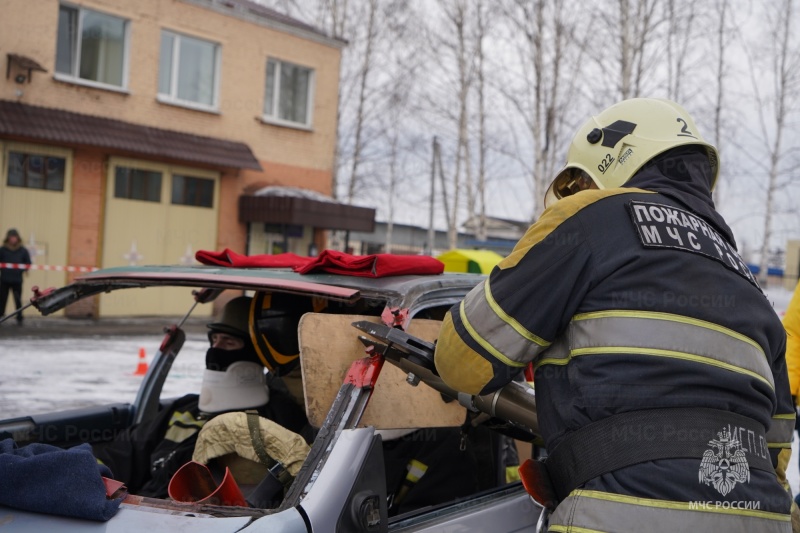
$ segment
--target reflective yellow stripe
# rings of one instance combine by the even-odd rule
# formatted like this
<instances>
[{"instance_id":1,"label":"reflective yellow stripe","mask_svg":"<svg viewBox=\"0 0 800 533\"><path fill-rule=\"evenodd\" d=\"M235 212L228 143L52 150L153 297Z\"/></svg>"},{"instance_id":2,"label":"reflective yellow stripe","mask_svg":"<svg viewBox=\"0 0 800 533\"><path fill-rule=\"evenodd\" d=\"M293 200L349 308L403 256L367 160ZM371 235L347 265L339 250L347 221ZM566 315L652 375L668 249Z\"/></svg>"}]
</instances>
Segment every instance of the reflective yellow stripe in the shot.
<instances>
[{"instance_id":1,"label":"reflective yellow stripe","mask_svg":"<svg viewBox=\"0 0 800 533\"><path fill-rule=\"evenodd\" d=\"M529 332L500 308L491 295L487 281L475 288L464 298L460 309L462 321L472 338L499 360L508 365L518 367L524 365L549 346L547 342ZM490 343L485 339L491 339Z\"/></svg>"},{"instance_id":2,"label":"reflective yellow stripe","mask_svg":"<svg viewBox=\"0 0 800 533\"><path fill-rule=\"evenodd\" d=\"M192 413L188 411L180 412L177 411L172 414L170 421L168 423L169 426L175 425L177 423L185 425L195 426L199 428L203 426L206 420L198 420L194 417Z\"/></svg>"},{"instance_id":3,"label":"reflective yellow stripe","mask_svg":"<svg viewBox=\"0 0 800 533\"><path fill-rule=\"evenodd\" d=\"M669 357L710 365L754 377L764 382L774 391L774 377L768 360L762 348L751 339L727 328L715 325L708 322L666 313L619 311L603 311L576 315L570 323L567 330L553 343L569 342L569 349L551 349L544 352L542 360L537 362L537 367L544 364L565 365L575 355L621 353Z\"/></svg>"},{"instance_id":4,"label":"reflective yellow stripe","mask_svg":"<svg viewBox=\"0 0 800 533\"><path fill-rule=\"evenodd\" d=\"M194 435L200 430L196 427L185 427L177 425L173 425L168 428L163 439L178 443L182 442Z\"/></svg>"},{"instance_id":5,"label":"reflective yellow stripe","mask_svg":"<svg viewBox=\"0 0 800 533\"><path fill-rule=\"evenodd\" d=\"M507 466L505 469L505 479L506 483L511 483L522 480L519 473L519 464L514 466Z\"/></svg>"},{"instance_id":6,"label":"reflective yellow stripe","mask_svg":"<svg viewBox=\"0 0 800 533\"><path fill-rule=\"evenodd\" d=\"M766 434L768 446L774 448L785 448L790 447L795 425L795 413L786 413L784 414L777 414L772 417L772 422L769 429Z\"/></svg>"},{"instance_id":7,"label":"reflective yellow stripe","mask_svg":"<svg viewBox=\"0 0 800 533\"><path fill-rule=\"evenodd\" d=\"M514 361L507 357L496 349L490 343L480 336L471 324L466 315L465 310L465 304L462 299L459 310L461 320L465 328L473 339L479 344L488 352L493 356L508 366L517 367L523 367L528 363Z\"/></svg>"},{"instance_id":8,"label":"reflective yellow stripe","mask_svg":"<svg viewBox=\"0 0 800 533\"><path fill-rule=\"evenodd\" d=\"M578 321L596 318L617 317L621 317L663 320L694 325L708 329L714 330L750 344L761 352L766 357L760 345L748 337L737 332L714 323L680 315L660 312L613 310L592 312L575 315L572 320Z\"/></svg>"},{"instance_id":9,"label":"reflective yellow stripe","mask_svg":"<svg viewBox=\"0 0 800 533\"><path fill-rule=\"evenodd\" d=\"M561 503L550 517L550 531L646 531L650 533L670 533L686 531L717 531L729 533L787 533L791 532L791 515L750 508L761 506L761 501L728 502L727 508L715 501L677 502L625 496L597 491L575 490Z\"/></svg>"},{"instance_id":10,"label":"reflective yellow stripe","mask_svg":"<svg viewBox=\"0 0 800 533\"><path fill-rule=\"evenodd\" d=\"M506 313L496 302L492 294L488 279L485 283L485 296L488 303L497 316L516 331L523 337L527 339L541 347L547 347L551 345L551 342L546 341L528 330L515 319Z\"/></svg>"},{"instance_id":11,"label":"reflective yellow stripe","mask_svg":"<svg viewBox=\"0 0 800 533\"><path fill-rule=\"evenodd\" d=\"M414 483L418 482L420 478L424 476L428 468L427 465L415 459L413 459L408 463L407 468L408 472L406 478L410 482Z\"/></svg>"},{"instance_id":12,"label":"reflective yellow stripe","mask_svg":"<svg viewBox=\"0 0 800 533\"><path fill-rule=\"evenodd\" d=\"M570 526L564 526L554 525L556 526L551 526L546 530L549 532L587 533L607 533L609 532L599 530L580 527Z\"/></svg>"},{"instance_id":13,"label":"reflective yellow stripe","mask_svg":"<svg viewBox=\"0 0 800 533\"><path fill-rule=\"evenodd\" d=\"M784 514L759 510L730 508L724 509L715 508L699 509L690 509L690 502L679 502L622 495L599 491L587 490L581 490L579 489L572 492L570 496L589 498L607 501L647 507L696 512L702 512L728 514L734 514L784 522L789 522L791 518L789 514Z\"/></svg>"},{"instance_id":14,"label":"reflective yellow stripe","mask_svg":"<svg viewBox=\"0 0 800 533\"><path fill-rule=\"evenodd\" d=\"M768 380L756 373L748 370L743 369L734 365L709 358L681 352L666 350L635 348L615 346L579 349L570 351L570 357L592 354L603 354L608 355L621 354L648 355L673 358L697 362L714 366L728 370L748 375L762 381L774 389L772 385Z\"/></svg>"}]
</instances>

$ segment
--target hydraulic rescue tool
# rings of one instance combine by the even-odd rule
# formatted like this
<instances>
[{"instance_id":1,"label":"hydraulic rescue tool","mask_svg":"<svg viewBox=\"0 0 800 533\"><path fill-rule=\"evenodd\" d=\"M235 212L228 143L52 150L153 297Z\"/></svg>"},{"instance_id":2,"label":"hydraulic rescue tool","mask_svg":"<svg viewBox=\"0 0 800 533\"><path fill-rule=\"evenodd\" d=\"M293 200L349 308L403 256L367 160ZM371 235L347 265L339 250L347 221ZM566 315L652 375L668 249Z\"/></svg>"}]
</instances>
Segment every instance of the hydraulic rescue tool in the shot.
<instances>
[{"instance_id":1,"label":"hydraulic rescue tool","mask_svg":"<svg viewBox=\"0 0 800 533\"><path fill-rule=\"evenodd\" d=\"M360 341L373 353L383 355L385 359L408 374L407 381L414 386L422 381L448 398L456 400L470 411L484 413L492 417L508 422L518 429L530 434L531 439L539 434L535 397L533 389L528 383L513 381L497 391L486 395L474 396L456 391L447 385L436 373L434 362L434 344L415 337L399 329L382 324L359 320L352 325L382 343L359 335Z\"/></svg>"}]
</instances>

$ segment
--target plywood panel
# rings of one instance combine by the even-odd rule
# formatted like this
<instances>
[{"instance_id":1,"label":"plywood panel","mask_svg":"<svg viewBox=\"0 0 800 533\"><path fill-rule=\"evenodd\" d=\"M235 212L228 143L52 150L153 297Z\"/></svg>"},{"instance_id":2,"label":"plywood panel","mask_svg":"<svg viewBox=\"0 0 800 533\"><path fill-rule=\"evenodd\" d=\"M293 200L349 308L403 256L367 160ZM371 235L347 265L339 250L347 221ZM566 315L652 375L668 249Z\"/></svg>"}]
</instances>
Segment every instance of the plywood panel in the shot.
<instances>
[{"instance_id":1,"label":"plywood panel","mask_svg":"<svg viewBox=\"0 0 800 533\"><path fill-rule=\"evenodd\" d=\"M366 320L379 323L379 318L357 315L338 315L319 313L308 313L301 318L299 336L304 392L308 417L313 426L320 426L334 401L352 361L365 356L364 345L356 338L363 333L350 325L355 321ZM456 402L446 403L438 392L421 382L416 388L406 383L406 374L387 361L383 367L374 391L359 427L373 426L379 429L390 429L459 426L463 423L466 415L465 409ZM432 341L438 336L441 321L414 319L409 326L409 333L425 340Z\"/></svg>"}]
</instances>

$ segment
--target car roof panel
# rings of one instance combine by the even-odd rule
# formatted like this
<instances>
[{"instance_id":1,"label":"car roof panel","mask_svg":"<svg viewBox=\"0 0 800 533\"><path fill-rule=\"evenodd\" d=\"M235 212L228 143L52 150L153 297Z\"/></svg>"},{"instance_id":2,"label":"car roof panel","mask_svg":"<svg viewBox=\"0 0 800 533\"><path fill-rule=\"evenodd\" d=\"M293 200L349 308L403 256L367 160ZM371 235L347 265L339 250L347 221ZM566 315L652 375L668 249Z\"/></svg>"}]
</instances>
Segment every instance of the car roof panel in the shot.
<instances>
[{"instance_id":1,"label":"car roof panel","mask_svg":"<svg viewBox=\"0 0 800 533\"><path fill-rule=\"evenodd\" d=\"M389 306L407 307L431 293L444 293L451 289L461 293L481 282L486 277L481 274L447 273L432 275L408 275L377 278L323 273L300 274L285 268L235 268L212 266L151 265L147 266L126 266L103 269L80 275L70 285L44 293L33 299L36 307L44 314L50 314L80 299L97 294L121 289L166 286L181 286L203 288L251 290L271 290L297 294L316 295L347 302L355 301L362 298L383 300Z\"/></svg>"}]
</instances>

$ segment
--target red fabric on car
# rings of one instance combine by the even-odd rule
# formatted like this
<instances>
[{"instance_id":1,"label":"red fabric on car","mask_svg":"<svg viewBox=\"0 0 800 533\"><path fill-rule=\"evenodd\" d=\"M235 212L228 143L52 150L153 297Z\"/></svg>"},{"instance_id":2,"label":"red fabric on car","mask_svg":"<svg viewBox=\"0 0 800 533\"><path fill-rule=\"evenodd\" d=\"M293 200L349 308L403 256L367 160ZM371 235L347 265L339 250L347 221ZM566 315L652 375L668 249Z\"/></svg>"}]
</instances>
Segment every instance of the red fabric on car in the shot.
<instances>
[{"instance_id":1,"label":"red fabric on car","mask_svg":"<svg viewBox=\"0 0 800 533\"><path fill-rule=\"evenodd\" d=\"M209 265L242 268L266 268L289 267L302 274L321 272L364 277L382 277L411 274L441 274L444 270L444 263L430 256L405 256L389 254L378 254L358 256L332 250L324 250L316 257L304 257L289 253L270 255L265 254L249 256L239 254L228 249L220 252L198 250L195 257L202 264Z\"/></svg>"},{"instance_id":2,"label":"red fabric on car","mask_svg":"<svg viewBox=\"0 0 800 533\"><path fill-rule=\"evenodd\" d=\"M296 272L303 274L319 271L338 274L367 277L383 277L410 274L441 274L444 270L444 263L430 256L404 256L389 254L377 254L362 256L356 256L332 250L325 250L317 257L308 263L294 268Z\"/></svg>"},{"instance_id":3,"label":"red fabric on car","mask_svg":"<svg viewBox=\"0 0 800 533\"><path fill-rule=\"evenodd\" d=\"M195 256L196 260L205 265L209 265L242 268L291 268L303 265L313 260L315 258L308 257L304 257L291 253L283 253L274 255L260 254L261 255L248 256L236 253L227 248L221 252L206 251L202 250L198 251Z\"/></svg>"}]
</instances>

